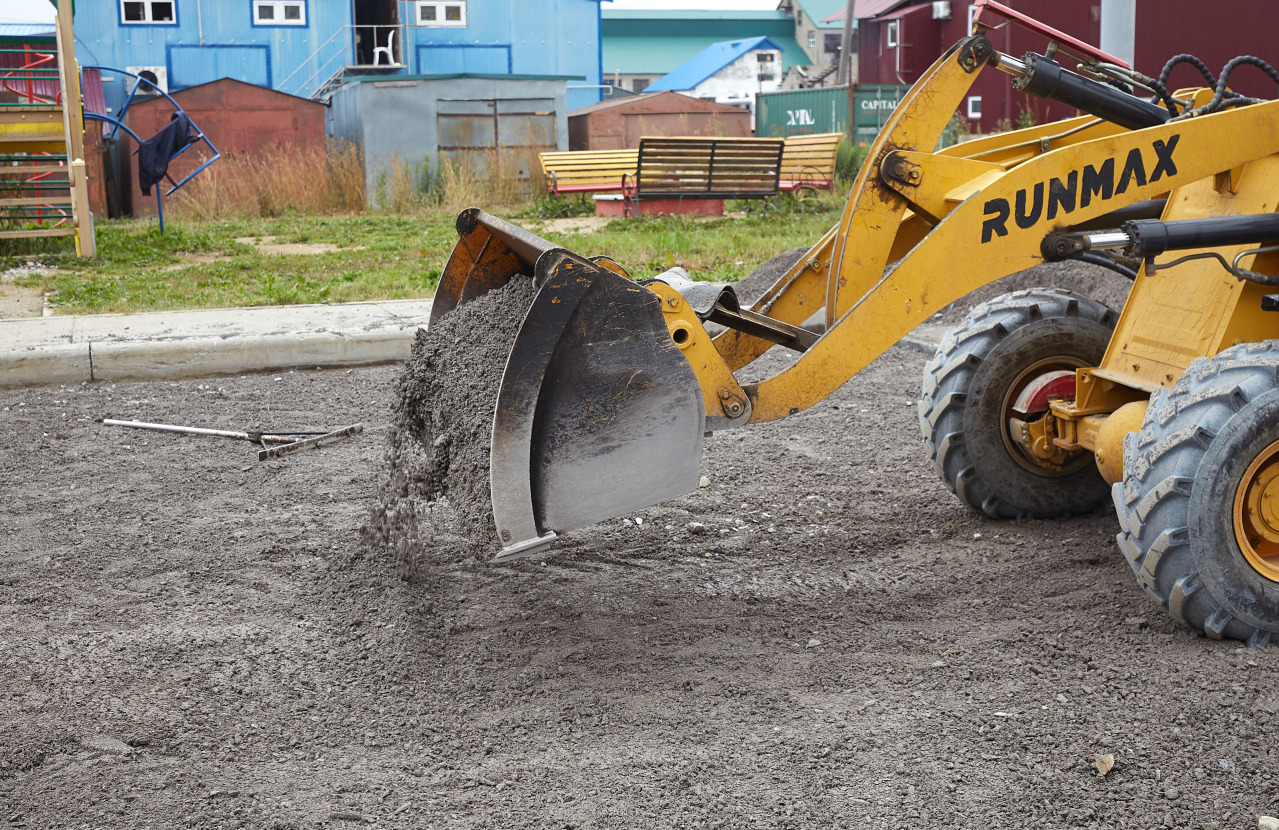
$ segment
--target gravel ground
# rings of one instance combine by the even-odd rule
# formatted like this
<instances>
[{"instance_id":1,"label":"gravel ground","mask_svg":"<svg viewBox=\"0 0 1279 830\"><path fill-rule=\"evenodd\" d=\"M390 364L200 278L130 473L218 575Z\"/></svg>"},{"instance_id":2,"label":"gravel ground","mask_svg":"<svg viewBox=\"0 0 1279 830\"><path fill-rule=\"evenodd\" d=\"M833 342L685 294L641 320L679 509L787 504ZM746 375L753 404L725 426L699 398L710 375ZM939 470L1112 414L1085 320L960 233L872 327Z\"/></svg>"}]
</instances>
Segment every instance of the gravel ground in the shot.
<instances>
[{"instance_id":1,"label":"gravel ground","mask_svg":"<svg viewBox=\"0 0 1279 830\"><path fill-rule=\"evenodd\" d=\"M681 500L566 536L545 559L494 567L444 548L403 581L392 552L363 542L360 531L375 504L399 367L257 375L211 381L47 388L0 392L0 735L0 819L15 827L504 827L1245 828L1278 811L1279 652L1202 639L1179 627L1141 591L1114 546L1114 517L1020 524L989 522L962 507L928 467L914 409L925 355L899 346L823 403L782 422L712 435L702 463L709 485ZM318 451L260 464L247 443L106 429L104 416L233 428L317 429L365 421L364 436ZM1091 755L1115 759L1105 777L1093 773Z\"/></svg>"}]
</instances>

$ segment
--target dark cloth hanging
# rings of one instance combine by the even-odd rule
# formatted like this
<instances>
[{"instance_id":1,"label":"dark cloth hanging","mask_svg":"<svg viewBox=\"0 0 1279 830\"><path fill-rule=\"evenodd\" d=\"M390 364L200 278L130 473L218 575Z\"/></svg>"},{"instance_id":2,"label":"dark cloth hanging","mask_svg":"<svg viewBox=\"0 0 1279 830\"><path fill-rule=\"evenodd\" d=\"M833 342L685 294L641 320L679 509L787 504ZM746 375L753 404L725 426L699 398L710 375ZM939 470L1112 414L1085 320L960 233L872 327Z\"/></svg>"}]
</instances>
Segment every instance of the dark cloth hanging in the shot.
<instances>
[{"instance_id":1,"label":"dark cloth hanging","mask_svg":"<svg viewBox=\"0 0 1279 830\"><path fill-rule=\"evenodd\" d=\"M179 110L173 114L170 123L151 138L140 143L138 153L139 181L143 195L150 195L152 185L161 181L167 173L167 168L173 156L190 144L192 139L190 119L184 111Z\"/></svg>"}]
</instances>

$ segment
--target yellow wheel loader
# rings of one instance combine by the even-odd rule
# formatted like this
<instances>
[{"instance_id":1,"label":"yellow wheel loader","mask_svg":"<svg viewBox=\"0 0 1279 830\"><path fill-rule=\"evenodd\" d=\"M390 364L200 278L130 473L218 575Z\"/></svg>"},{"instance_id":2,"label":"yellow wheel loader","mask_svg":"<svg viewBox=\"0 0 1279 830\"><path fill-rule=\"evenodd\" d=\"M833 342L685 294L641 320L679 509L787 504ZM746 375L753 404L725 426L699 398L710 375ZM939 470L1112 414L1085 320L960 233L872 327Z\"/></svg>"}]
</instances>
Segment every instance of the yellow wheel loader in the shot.
<instances>
[{"instance_id":1,"label":"yellow wheel loader","mask_svg":"<svg viewBox=\"0 0 1279 830\"><path fill-rule=\"evenodd\" d=\"M784 418L821 401L930 316L975 289L1046 260L1078 258L1126 272L1135 282L1121 315L1065 290L1025 290L979 306L946 338L926 370L920 413L924 438L940 476L964 503L994 518L1052 518L1094 512L1112 496L1120 517L1119 547L1148 591L1191 629L1262 646L1279 630L1279 338L1279 247L1265 244L1279 239L1279 104L1230 93L1226 80L1237 65L1254 64L1279 81L1279 73L1255 58L1234 60L1216 80L1198 63L1211 88L1171 91L1159 80L989 0L981 1L973 35L954 46L914 85L878 136L853 186L842 220L750 308L741 305L731 287L692 281L676 270L637 281L608 258L584 258L473 208L458 217L459 241L443 273L431 320L512 279L532 279L539 289L513 343L494 410L489 480L502 560L528 555L563 533L693 491L705 432ZM1086 115L936 150L945 128L980 72L1008 72L1016 88L1065 103ZM1021 25L1045 35L1045 52L1017 57L997 52L986 32L1000 25ZM738 372L776 345L796 353L789 367L757 383L739 383Z\"/></svg>"}]
</instances>

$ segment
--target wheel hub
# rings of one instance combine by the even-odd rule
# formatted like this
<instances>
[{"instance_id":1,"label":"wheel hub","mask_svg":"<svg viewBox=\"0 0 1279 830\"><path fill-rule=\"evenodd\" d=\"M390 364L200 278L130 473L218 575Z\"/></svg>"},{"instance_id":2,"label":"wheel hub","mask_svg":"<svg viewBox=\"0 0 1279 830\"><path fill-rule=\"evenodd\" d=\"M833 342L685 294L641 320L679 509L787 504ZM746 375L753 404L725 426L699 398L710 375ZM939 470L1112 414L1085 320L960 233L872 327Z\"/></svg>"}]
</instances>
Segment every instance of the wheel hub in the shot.
<instances>
[{"instance_id":1,"label":"wheel hub","mask_svg":"<svg viewBox=\"0 0 1279 830\"><path fill-rule=\"evenodd\" d=\"M1237 542L1246 560L1259 574L1273 581L1279 581L1279 441L1265 449L1249 466L1239 484L1234 503L1234 527Z\"/></svg>"},{"instance_id":2,"label":"wheel hub","mask_svg":"<svg viewBox=\"0 0 1279 830\"><path fill-rule=\"evenodd\" d=\"M1057 433L1050 406L1053 399L1071 399L1075 398L1077 361L1067 358L1058 358L1039 362L1022 373L1013 383L1005 397L1004 412L1004 440L1018 463L1041 474L1056 475L1073 472L1083 454L1078 452L1071 453L1053 443Z\"/></svg>"}]
</instances>

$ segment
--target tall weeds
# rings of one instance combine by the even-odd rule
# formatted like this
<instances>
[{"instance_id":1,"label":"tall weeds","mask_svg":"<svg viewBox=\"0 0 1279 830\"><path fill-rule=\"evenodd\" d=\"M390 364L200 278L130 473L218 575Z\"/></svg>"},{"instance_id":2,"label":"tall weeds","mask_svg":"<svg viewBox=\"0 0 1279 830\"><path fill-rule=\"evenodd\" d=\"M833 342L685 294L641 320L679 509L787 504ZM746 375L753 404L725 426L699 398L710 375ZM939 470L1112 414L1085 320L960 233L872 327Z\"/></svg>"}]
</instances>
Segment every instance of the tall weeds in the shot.
<instances>
[{"instance_id":1,"label":"tall weeds","mask_svg":"<svg viewBox=\"0 0 1279 830\"><path fill-rule=\"evenodd\" d=\"M259 153L224 156L207 168L166 201L166 210L173 214L209 219L225 215L277 216L288 210L309 214L320 214L338 211L355 212L363 210L366 204L362 155L358 146L347 142L333 142L326 148L301 148L294 145L275 145Z\"/></svg>"},{"instance_id":2,"label":"tall weeds","mask_svg":"<svg viewBox=\"0 0 1279 830\"><path fill-rule=\"evenodd\" d=\"M535 196L544 192L538 149L521 147L490 147L457 151L456 159L445 155L421 156L415 164L395 155L385 159L375 180L372 207L393 212L406 212L419 205L440 206L452 212L475 206L508 206L527 203Z\"/></svg>"}]
</instances>

